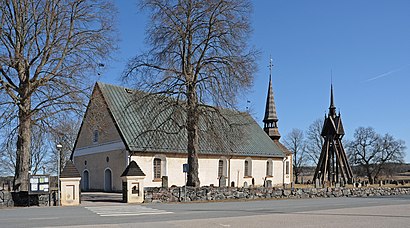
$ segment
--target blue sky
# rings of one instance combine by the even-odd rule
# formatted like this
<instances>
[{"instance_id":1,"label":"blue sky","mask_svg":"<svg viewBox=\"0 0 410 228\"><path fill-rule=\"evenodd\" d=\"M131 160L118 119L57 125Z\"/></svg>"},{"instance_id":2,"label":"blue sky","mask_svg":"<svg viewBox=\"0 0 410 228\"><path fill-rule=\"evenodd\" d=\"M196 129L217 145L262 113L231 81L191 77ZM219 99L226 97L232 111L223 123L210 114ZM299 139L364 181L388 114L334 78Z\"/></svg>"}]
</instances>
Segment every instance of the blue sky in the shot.
<instances>
[{"instance_id":1,"label":"blue sky","mask_svg":"<svg viewBox=\"0 0 410 228\"><path fill-rule=\"evenodd\" d=\"M351 139L356 128L360 126L372 126L379 134L390 133L396 138L403 139L410 148L410 88L410 1L402 0L389 1L385 0L359 1L348 0L344 1L324 0L301 1L279 0L263 1L253 1L254 8L252 22L254 29L250 44L261 50L262 54L258 60L258 71L255 76L254 85L249 93L240 98L244 110L248 99L254 119L261 123L263 116L269 77L269 56L272 56L274 67L272 71L274 92L278 115L280 133L284 136L294 128L305 130L315 119L323 117L329 106L330 81L332 71L336 107L341 111L347 139ZM121 85L120 76L128 60L145 49L145 32L148 15L139 11L135 0L116 0L119 14L117 22L120 40L118 52L114 54L115 60L107 63L100 81ZM410 162L410 155L407 149L406 162Z\"/></svg>"}]
</instances>

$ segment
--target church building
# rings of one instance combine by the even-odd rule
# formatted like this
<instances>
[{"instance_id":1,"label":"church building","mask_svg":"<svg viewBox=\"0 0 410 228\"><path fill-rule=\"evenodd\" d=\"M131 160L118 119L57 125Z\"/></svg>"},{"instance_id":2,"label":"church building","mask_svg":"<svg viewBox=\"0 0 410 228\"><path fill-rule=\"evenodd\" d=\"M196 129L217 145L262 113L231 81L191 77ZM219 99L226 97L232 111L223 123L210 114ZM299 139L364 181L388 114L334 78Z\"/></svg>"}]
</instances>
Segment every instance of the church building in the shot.
<instances>
[{"instance_id":1,"label":"church building","mask_svg":"<svg viewBox=\"0 0 410 228\"><path fill-rule=\"evenodd\" d=\"M165 176L169 185L185 186L185 175L183 171L183 164L187 163L187 133L183 124L187 114L171 98L147 93L113 85L97 82L95 86L78 135L72 155L72 160L82 176L81 187L83 191L95 190L99 191L118 192L122 191L122 181L120 176L131 161L135 161L145 175L144 187L160 187ZM202 186L232 186L236 187L259 186L281 186L292 183L292 154L279 141L278 121L272 87L272 80L270 75L263 130L258 124L248 113L235 111L227 109L220 109L216 115L212 108L205 109L205 116L200 118L199 128L200 133L198 158L199 164L199 178Z\"/></svg>"}]
</instances>

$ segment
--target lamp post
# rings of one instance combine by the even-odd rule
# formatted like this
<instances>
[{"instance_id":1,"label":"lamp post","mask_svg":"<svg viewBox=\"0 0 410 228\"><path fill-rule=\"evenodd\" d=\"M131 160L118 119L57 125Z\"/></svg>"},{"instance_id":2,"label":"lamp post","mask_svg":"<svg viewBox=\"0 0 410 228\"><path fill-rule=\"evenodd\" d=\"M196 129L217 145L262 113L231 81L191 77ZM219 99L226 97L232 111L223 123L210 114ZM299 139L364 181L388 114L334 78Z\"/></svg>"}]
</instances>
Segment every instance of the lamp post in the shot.
<instances>
[{"instance_id":1,"label":"lamp post","mask_svg":"<svg viewBox=\"0 0 410 228\"><path fill-rule=\"evenodd\" d=\"M60 161L62 145L61 144L57 144L56 147L58 153L57 170L57 177L58 187L57 200L58 204L56 205L60 206Z\"/></svg>"},{"instance_id":2,"label":"lamp post","mask_svg":"<svg viewBox=\"0 0 410 228\"><path fill-rule=\"evenodd\" d=\"M30 180L31 174L31 170L29 170L28 173L28 193L27 191L28 195L28 207L30 207L30 193L31 185Z\"/></svg>"}]
</instances>

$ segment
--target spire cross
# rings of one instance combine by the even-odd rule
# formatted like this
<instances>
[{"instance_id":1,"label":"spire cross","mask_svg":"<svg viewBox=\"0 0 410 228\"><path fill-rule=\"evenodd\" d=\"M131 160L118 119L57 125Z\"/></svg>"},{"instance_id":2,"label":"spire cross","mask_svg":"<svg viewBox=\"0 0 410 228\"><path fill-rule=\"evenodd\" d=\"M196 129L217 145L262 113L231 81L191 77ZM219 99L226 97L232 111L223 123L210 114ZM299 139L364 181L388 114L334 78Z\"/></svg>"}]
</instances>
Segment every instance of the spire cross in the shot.
<instances>
[{"instance_id":1,"label":"spire cross","mask_svg":"<svg viewBox=\"0 0 410 228\"><path fill-rule=\"evenodd\" d=\"M270 57L269 67L268 65L270 72L270 78L272 74L272 67L274 66L272 62L273 62L272 58Z\"/></svg>"}]
</instances>

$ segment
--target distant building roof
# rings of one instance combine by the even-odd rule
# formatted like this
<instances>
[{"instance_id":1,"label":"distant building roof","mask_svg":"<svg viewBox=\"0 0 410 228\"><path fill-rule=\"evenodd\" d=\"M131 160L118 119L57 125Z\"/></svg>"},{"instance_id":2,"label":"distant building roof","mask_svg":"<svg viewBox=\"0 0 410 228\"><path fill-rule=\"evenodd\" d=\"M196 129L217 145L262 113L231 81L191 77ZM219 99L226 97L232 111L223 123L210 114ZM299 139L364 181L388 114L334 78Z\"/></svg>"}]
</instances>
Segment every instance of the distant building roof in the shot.
<instances>
[{"instance_id":1,"label":"distant building roof","mask_svg":"<svg viewBox=\"0 0 410 228\"><path fill-rule=\"evenodd\" d=\"M122 174L121 177L126 176L146 176L135 161L131 161L129 165L126 168Z\"/></svg>"},{"instance_id":2,"label":"distant building roof","mask_svg":"<svg viewBox=\"0 0 410 228\"><path fill-rule=\"evenodd\" d=\"M187 153L187 131L185 127L186 114L183 103L162 95L155 95L133 90L118 86L98 82L97 86L101 91L108 108L128 150L132 152L179 153ZM284 153L280 147L272 141L269 137L248 113L234 111L227 109L219 109L202 106L203 110L206 115L201 115L199 126L200 135L199 142L199 154L253 156L276 157L284 157Z\"/></svg>"},{"instance_id":3,"label":"distant building roof","mask_svg":"<svg viewBox=\"0 0 410 228\"><path fill-rule=\"evenodd\" d=\"M71 160L68 160L60 175L60 178L68 178L81 177L80 173L79 173L74 164L73 164Z\"/></svg>"}]
</instances>

